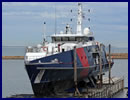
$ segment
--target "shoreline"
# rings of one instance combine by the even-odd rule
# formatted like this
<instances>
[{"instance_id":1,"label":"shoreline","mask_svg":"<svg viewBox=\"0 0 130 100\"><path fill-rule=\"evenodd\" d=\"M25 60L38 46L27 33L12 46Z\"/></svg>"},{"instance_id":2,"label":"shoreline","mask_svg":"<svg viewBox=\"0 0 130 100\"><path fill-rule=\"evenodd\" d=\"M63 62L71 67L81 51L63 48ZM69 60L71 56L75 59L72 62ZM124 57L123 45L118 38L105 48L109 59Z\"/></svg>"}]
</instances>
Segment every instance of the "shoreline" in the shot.
<instances>
[{"instance_id":1,"label":"shoreline","mask_svg":"<svg viewBox=\"0 0 130 100\"><path fill-rule=\"evenodd\" d=\"M128 53L112 53L111 56L112 59L128 59ZM3 59L6 60L13 59L17 60L21 60L24 59L24 56L2 56L2 61ZM109 56L108 53L107 56Z\"/></svg>"}]
</instances>

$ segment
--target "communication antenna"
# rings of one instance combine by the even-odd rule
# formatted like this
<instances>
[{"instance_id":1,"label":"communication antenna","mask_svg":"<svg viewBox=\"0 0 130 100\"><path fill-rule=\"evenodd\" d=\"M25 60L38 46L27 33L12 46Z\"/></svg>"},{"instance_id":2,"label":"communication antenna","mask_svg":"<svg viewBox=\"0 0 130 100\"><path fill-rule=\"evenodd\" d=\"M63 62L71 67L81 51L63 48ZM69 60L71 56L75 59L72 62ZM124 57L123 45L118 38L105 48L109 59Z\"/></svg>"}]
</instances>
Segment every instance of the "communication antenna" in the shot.
<instances>
[{"instance_id":1,"label":"communication antenna","mask_svg":"<svg viewBox=\"0 0 130 100\"><path fill-rule=\"evenodd\" d=\"M73 18L71 18L70 21L72 26L71 27L71 31L73 32L72 28L73 30ZM73 11L73 10L71 9L70 11L72 15Z\"/></svg>"},{"instance_id":2,"label":"communication antenna","mask_svg":"<svg viewBox=\"0 0 130 100\"><path fill-rule=\"evenodd\" d=\"M43 43L47 42L46 41L46 36L45 32L46 28L46 22L44 22L43 31Z\"/></svg>"},{"instance_id":3,"label":"communication antenna","mask_svg":"<svg viewBox=\"0 0 130 100\"><path fill-rule=\"evenodd\" d=\"M87 19L90 23L91 19L90 18ZM90 13L90 11L92 10L88 9L88 13ZM90 30L90 25L89 28Z\"/></svg>"},{"instance_id":4,"label":"communication antenna","mask_svg":"<svg viewBox=\"0 0 130 100\"><path fill-rule=\"evenodd\" d=\"M92 10L88 9L88 13L90 13L90 11ZM88 18L88 21L90 21L90 18Z\"/></svg>"},{"instance_id":5,"label":"communication antenna","mask_svg":"<svg viewBox=\"0 0 130 100\"><path fill-rule=\"evenodd\" d=\"M90 22L90 18L88 18L89 23Z\"/></svg>"},{"instance_id":6,"label":"communication antenna","mask_svg":"<svg viewBox=\"0 0 130 100\"><path fill-rule=\"evenodd\" d=\"M56 13L56 2L55 5L55 36L57 32L57 24ZM55 48L56 46L56 41L55 43Z\"/></svg>"},{"instance_id":7,"label":"communication antenna","mask_svg":"<svg viewBox=\"0 0 130 100\"><path fill-rule=\"evenodd\" d=\"M78 12L77 25L77 32L75 33L79 34L82 34L82 4L80 3L78 3Z\"/></svg>"},{"instance_id":8,"label":"communication antenna","mask_svg":"<svg viewBox=\"0 0 130 100\"><path fill-rule=\"evenodd\" d=\"M57 28L57 24L56 13L56 2L55 5L55 34L56 36Z\"/></svg>"},{"instance_id":9,"label":"communication antenna","mask_svg":"<svg viewBox=\"0 0 130 100\"><path fill-rule=\"evenodd\" d=\"M90 13L90 9L88 9L89 14Z\"/></svg>"}]
</instances>

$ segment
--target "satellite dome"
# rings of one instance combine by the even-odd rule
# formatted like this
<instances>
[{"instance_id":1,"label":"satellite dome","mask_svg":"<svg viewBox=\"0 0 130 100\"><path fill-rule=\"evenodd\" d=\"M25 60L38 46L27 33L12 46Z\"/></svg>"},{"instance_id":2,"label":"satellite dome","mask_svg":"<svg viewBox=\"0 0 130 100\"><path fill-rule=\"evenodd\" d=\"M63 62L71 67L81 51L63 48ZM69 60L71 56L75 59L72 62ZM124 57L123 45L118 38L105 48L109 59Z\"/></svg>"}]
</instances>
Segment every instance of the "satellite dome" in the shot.
<instances>
[{"instance_id":1,"label":"satellite dome","mask_svg":"<svg viewBox=\"0 0 130 100\"><path fill-rule=\"evenodd\" d=\"M92 35L92 33L89 28L85 28L84 31L84 35L88 35L86 36L91 35Z\"/></svg>"}]
</instances>

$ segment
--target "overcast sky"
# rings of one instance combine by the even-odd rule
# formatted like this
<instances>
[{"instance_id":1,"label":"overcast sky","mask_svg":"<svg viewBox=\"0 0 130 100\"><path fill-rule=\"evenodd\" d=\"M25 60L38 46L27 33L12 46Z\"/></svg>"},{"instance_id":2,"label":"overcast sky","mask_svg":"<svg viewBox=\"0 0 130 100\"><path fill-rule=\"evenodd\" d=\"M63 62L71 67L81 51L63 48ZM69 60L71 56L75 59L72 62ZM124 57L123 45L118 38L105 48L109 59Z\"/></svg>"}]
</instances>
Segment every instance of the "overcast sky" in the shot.
<instances>
[{"instance_id":1,"label":"overcast sky","mask_svg":"<svg viewBox=\"0 0 130 100\"><path fill-rule=\"evenodd\" d=\"M44 3L44 2L14 2L3 2L2 5L2 45L15 45L20 46L35 45L42 42L43 28L44 21L46 21L46 28L45 33L46 31L47 36L49 36L55 33L55 28L56 28L56 32L58 33L62 30L63 32L66 24L69 23L72 27L74 32L75 30L76 32L76 25L77 11L78 5L77 7L77 2L73 3L74 2L67 3L69 2L56 2L58 3L53 2L49 3L49 2ZM102 42L106 45L110 44L110 42L113 46L120 47L128 47L128 3L126 2L82 2L84 14L86 16L84 20L83 21L83 28L88 27L90 27L95 37L96 41ZM56 27L55 26L55 7L56 9L56 20L57 24ZM91 9L90 13L87 13L88 9ZM72 17L73 21L71 23L70 20ZM91 18L90 22L86 19ZM70 11L72 8L73 12L71 13Z\"/></svg>"}]
</instances>

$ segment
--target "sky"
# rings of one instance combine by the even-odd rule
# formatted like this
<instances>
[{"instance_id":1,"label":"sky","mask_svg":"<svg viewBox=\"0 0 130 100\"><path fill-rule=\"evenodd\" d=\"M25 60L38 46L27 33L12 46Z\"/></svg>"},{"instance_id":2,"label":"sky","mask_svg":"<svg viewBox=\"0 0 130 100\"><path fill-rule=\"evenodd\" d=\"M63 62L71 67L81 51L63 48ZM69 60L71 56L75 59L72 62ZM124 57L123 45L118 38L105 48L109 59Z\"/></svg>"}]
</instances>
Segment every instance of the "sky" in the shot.
<instances>
[{"instance_id":1,"label":"sky","mask_svg":"<svg viewBox=\"0 0 130 100\"><path fill-rule=\"evenodd\" d=\"M47 38L50 42L49 36L53 35L55 32L58 33L65 30L66 23L71 25L73 31L76 32L77 8L78 10L77 2L2 2L2 45L5 46L23 46L36 45L43 42L43 33L45 32L47 36ZM110 44L113 46L117 47L128 48L128 2L82 2L83 8L83 10L85 17L83 21L83 29L86 27L90 27L90 28L94 35L96 41L98 41L106 45ZM86 20L90 17L90 21ZM44 26L44 22L46 22L46 26ZM90 9L90 12L88 12L88 9ZM69 20L72 19L72 22ZM71 10L72 8L72 12L71 14Z\"/></svg>"}]
</instances>

